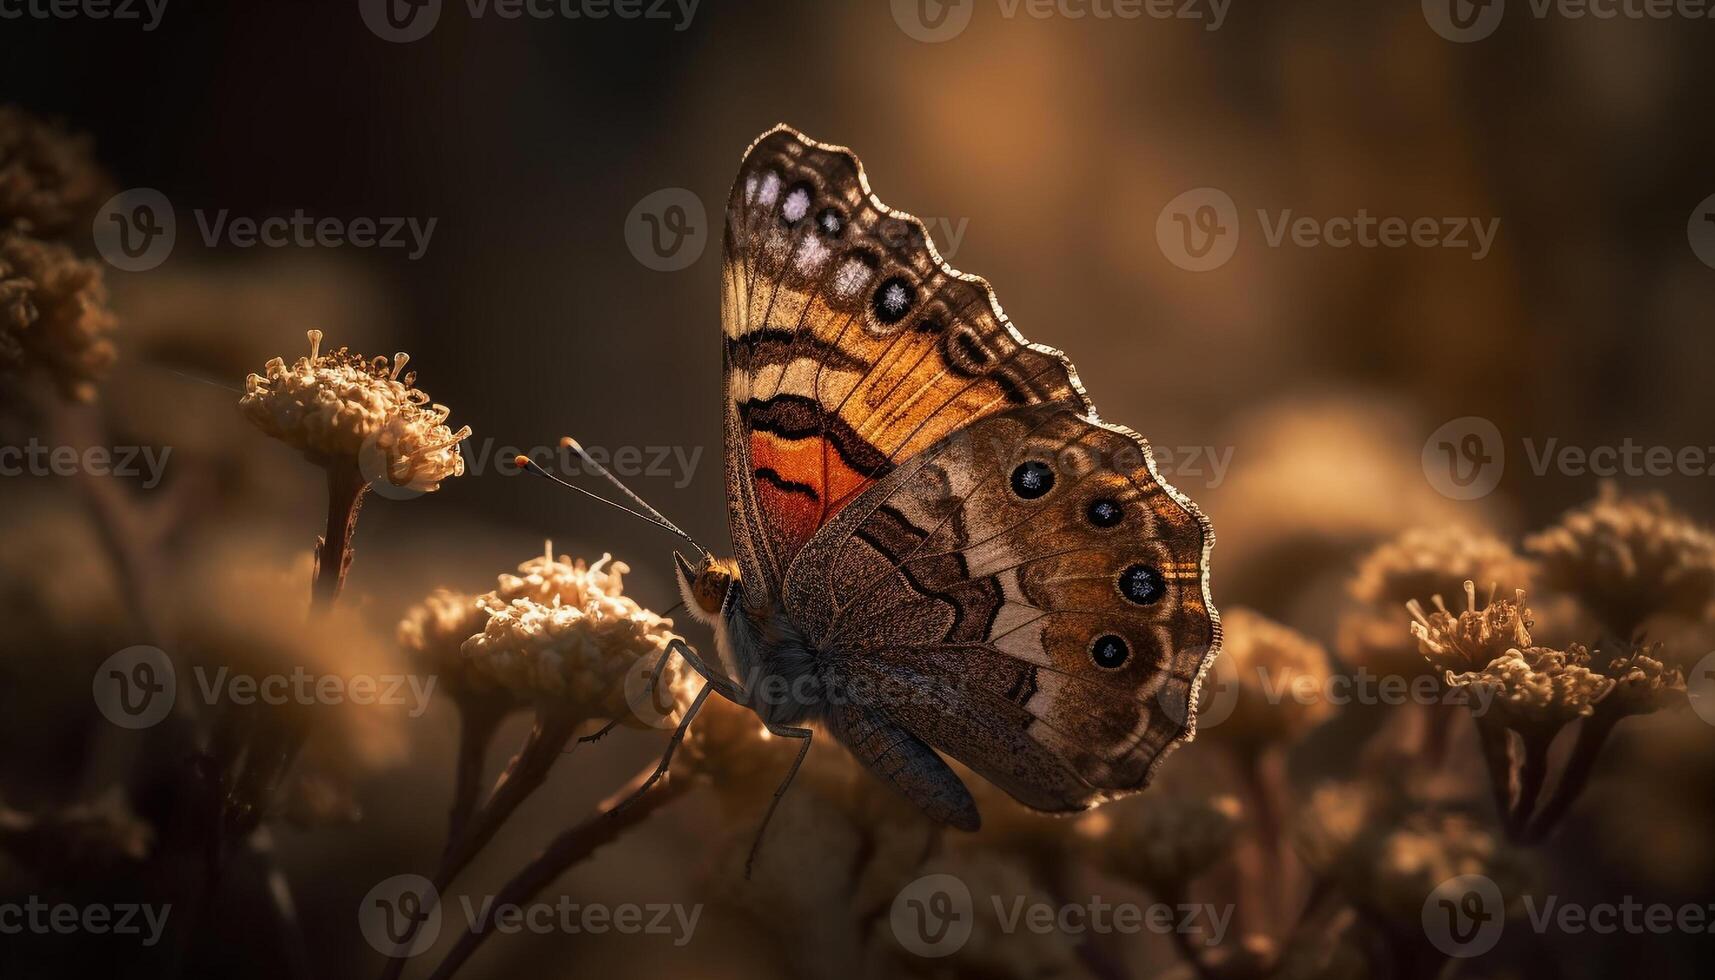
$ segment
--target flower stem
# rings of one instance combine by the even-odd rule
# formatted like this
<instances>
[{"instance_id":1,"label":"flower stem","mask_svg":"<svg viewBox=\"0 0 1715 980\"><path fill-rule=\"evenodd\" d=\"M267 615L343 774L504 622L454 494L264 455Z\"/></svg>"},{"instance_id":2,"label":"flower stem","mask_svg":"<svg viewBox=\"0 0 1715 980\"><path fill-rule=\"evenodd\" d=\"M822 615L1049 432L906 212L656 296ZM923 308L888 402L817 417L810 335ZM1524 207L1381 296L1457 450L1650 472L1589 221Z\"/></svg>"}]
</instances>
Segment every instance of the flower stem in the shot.
<instances>
[{"instance_id":1,"label":"flower stem","mask_svg":"<svg viewBox=\"0 0 1715 980\"><path fill-rule=\"evenodd\" d=\"M1473 714L1479 737L1479 742L1490 778L1490 783L1498 816L1502 823L1510 822L1513 806L1514 793L1512 784L1514 764L1514 755L1509 733L1505 727L1483 714Z\"/></svg>"},{"instance_id":2,"label":"flower stem","mask_svg":"<svg viewBox=\"0 0 1715 980\"><path fill-rule=\"evenodd\" d=\"M364 496L369 488L354 459L330 461L327 467L328 505L325 534L318 540L316 566L311 598L311 614L324 613L332 606L340 594L354 553L351 545Z\"/></svg>"},{"instance_id":3,"label":"flower stem","mask_svg":"<svg viewBox=\"0 0 1715 980\"><path fill-rule=\"evenodd\" d=\"M1508 821L1507 827L1509 836L1516 840L1523 838L1526 827L1534 810L1548 772L1549 752L1554 733L1529 732L1523 734L1524 755L1519 774L1519 792L1517 801Z\"/></svg>"},{"instance_id":4,"label":"flower stem","mask_svg":"<svg viewBox=\"0 0 1715 980\"><path fill-rule=\"evenodd\" d=\"M567 712L544 707L520 752L512 760L483 805L467 818L447 847L433 880L435 897L441 895L457 876L495 835L503 823L532 792L543 784L550 769L579 723ZM381 974L382 980L398 980L407 961L402 957L389 957ZM415 939L417 926L424 919L414 918L399 948L408 948Z\"/></svg>"},{"instance_id":5,"label":"flower stem","mask_svg":"<svg viewBox=\"0 0 1715 980\"><path fill-rule=\"evenodd\" d=\"M1525 840L1535 842L1544 839L1581 795L1587 784L1601 749L1621 716L1603 711L1599 705L1596 714L1583 721L1572 754L1553 794L1526 832Z\"/></svg>"},{"instance_id":6,"label":"flower stem","mask_svg":"<svg viewBox=\"0 0 1715 980\"><path fill-rule=\"evenodd\" d=\"M505 714L504 709L499 709L478 697L468 697L460 702L460 739L453 800L450 810L447 846L449 851L460 835L477 805L484 763L489 745Z\"/></svg>"},{"instance_id":7,"label":"flower stem","mask_svg":"<svg viewBox=\"0 0 1715 980\"><path fill-rule=\"evenodd\" d=\"M685 794L694 782L684 778L663 780L660 785L624 806L619 805L646 784L655 767L651 765L637 774L627 786L604 803L602 812L560 835L523 870L512 878L497 895L494 907L526 904L563 873L592 854L596 849L618 838L622 832L639 824L654 812ZM485 922L472 924L432 974L430 980L448 980L475 952L492 931Z\"/></svg>"}]
</instances>

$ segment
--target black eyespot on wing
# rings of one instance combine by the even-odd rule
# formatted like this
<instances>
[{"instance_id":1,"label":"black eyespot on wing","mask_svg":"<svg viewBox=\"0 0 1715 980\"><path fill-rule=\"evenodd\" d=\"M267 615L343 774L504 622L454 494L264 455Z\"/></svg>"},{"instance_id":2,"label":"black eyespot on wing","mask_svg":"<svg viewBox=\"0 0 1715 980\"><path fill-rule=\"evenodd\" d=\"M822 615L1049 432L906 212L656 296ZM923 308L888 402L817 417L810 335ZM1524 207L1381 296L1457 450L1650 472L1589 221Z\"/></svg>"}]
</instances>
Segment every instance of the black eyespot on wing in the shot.
<instances>
[{"instance_id":1,"label":"black eyespot on wing","mask_svg":"<svg viewBox=\"0 0 1715 980\"><path fill-rule=\"evenodd\" d=\"M904 319L916 302L916 289L902 276L892 276L882 282L877 288L872 297L872 306L876 319L884 325L893 325Z\"/></svg>"},{"instance_id":2,"label":"black eyespot on wing","mask_svg":"<svg viewBox=\"0 0 1715 980\"><path fill-rule=\"evenodd\" d=\"M1022 499L1031 500L1042 497L1052 489L1055 479L1052 469L1045 463L1033 459L1020 464L1012 473L1010 480L1013 492Z\"/></svg>"},{"instance_id":3,"label":"black eyespot on wing","mask_svg":"<svg viewBox=\"0 0 1715 980\"><path fill-rule=\"evenodd\" d=\"M791 185L781 198L780 213L782 222L789 227L795 227L808 216L815 201L815 189L808 181L798 181Z\"/></svg>"},{"instance_id":4,"label":"black eyespot on wing","mask_svg":"<svg viewBox=\"0 0 1715 980\"><path fill-rule=\"evenodd\" d=\"M1108 634L1097 637L1091 644L1090 651L1093 662L1099 667L1106 669L1116 669L1123 665L1129 656L1129 646L1122 637L1112 634Z\"/></svg>"},{"instance_id":5,"label":"black eyespot on wing","mask_svg":"<svg viewBox=\"0 0 1715 980\"><path fill-rule=\"evenodd\" d=\"M1149 605L1159 600L1165 593L1165 581L1160 571L1154 567L1142 564L1135 564L1122 571L1118 580L1119 591L1128 601L1140 605Z\"/></svg>"},{"instance_id":6,"label":"black eyespot on wing","mask_svg":"<svg viewBox=\"0 0 1715 980\"><path fill-rule=\"evenodd\" d=\"M1098 528L1111 528L1122 522L1124 515L1124 510L1116 501L1106 498L1101 498L1091 502L1086 511L1086 517L1090 524Z\"/></svg>"},{"instance_id":7,"label":"black eyespot on wing","mask_svg":"<svg viewBox=\"0 0 1715 980\"><path fill-rule=\"evenodd\" d=\"M838 207L829 206L820 211L816 217L817 228L824 237L838 239L843 235L846 224L846 219L842 211Z\"/></svg>"}]
</instances>

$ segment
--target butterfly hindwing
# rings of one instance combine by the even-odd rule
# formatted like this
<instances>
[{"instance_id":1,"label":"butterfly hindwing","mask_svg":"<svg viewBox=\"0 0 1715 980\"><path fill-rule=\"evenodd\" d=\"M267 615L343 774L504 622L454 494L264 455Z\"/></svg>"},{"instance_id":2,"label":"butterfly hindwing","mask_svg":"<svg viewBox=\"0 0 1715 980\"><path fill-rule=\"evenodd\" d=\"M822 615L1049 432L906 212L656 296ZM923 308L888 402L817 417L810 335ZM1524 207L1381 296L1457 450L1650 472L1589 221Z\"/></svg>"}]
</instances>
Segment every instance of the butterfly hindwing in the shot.
<instances>
[{"instance_id":1,"label":"butterfly hindwing","mask_svg":"<svg viewBox=\"0 0 1715 980\"><path fill-rule=\"evenodd\" d=\"M1184 705L1195 703L1195 686L1218 643L1218 620L1206 591L1204 570L1211 534L1199 513L1155 476L1142 443L1129 433L1099 425L1065 404L1024 407L978 421L901 465L841 512L806 548L784 588L788 615L818 647L830 651L854 690L888 691L887 711L900 727L960 760L1026 804L1042 810L1067 811L1142 787L1165 751L1191 733Z\"/></svg>"},{"instance_id":2,"label":"butterfly hindwing","mask_svg":"<svg viewBox=\"0 0 1715 980\"><path fill-rule=\"evenodd\" d=\"M1071 367L1057 352L1028 344L1008 323L986 282L951 269L938 255L918 219L886 208L870 191L860 164L849 151L816 143L783 126L762 136L747 152L728 203L723 278L726 460L730 515L743 577L761 595L773 595L794 557L809 539L858 495L913 456L972 421L1022 406L1054 402L1087 407Z\"/></svg>"}]
</instances>

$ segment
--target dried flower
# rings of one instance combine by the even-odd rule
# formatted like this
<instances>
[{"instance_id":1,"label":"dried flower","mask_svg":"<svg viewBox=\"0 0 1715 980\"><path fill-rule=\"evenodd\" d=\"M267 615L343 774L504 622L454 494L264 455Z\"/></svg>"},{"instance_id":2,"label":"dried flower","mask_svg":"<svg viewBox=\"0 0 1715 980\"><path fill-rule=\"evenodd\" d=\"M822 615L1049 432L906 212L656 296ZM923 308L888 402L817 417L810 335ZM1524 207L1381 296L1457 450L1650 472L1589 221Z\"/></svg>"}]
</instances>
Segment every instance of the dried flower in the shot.
<instances>
[{"instance_id":1,"label":"dried flower","mask_svg":"<svg viewBox=\"0 0 1715 980\"><path fill-rule=\"evenodd\" d=\"M1208 798L1189 796L1143 796L1104 807L1079 819L1078 828L1096 862L1145 887L1165 901L1176 901L1186 886L1232 852L1241 820L1241 807L1235 796L1222 795Z\"/></svg>"},{"instance_id":2,"label":"dried flower","mask_svg":"<svg viewBox=\"0 0 1715 980\"><path fill-rule=\"evenodd\" d=\"M1364 665L1384 675L1413 676L1429 672L1406 628L1410 616L1402 610L1408 602L1456 593L1467 579L1515 588L1529 588L1533 568L1501 539L1454 525L1415 528L1374 549L1361 560L1347 590L1355 606L1340 617L1337 649L1349 662Z\"/></svg>"},{"instance_id":3,"label":"dried flower","mask_svg":"<svg viewBox=\"0 0 1715 980\"><path fill-rule=\"evenodd\" d=\"M1687 695L1686 680L1682 670L1666 665L1659 657L1659 647L1634 648L1629 654L1611 659L1601 669L1602 675L1614 681L1613 690L1600 702L1599 710L1617 716L1626 716L1648 714L1685 701Z\"/></svg>"},{"instance_id":4,"label":"dried flower","mask_svg":"<svg viewBox=\"0 0 1715 980\"><path fill-rule=\"evenodd\" d=\"M94 163L89 137L72 133L61 125L41 120L12 105L0 105L0 231L9 226L42 238L58 238L93 216L97 202L111 192L110 178Z\"/></svg>"},{"instance_id":5,"label":"dried flower","mask_svg":"<svg viewBox=\"0 0 1715 980\"><path fill-rule=\"evenodd\" d=\"M547 560L522 577L502 576L502 588L477 599L489 616L482 630L464 643L463 653L487 679L523 698L547 698L576 708L586 719L603 718L643 727L655 720L643 718L628 700L625 679L630 672L651 670L677 635L671 632L672 621L643 608L620 592L622 574L629 569L605 555L593 565ZM688 702L693 672L676 657L668 659L654 683L654 698L657 706L675 706L668 716ZM526 595L510 598L514 591L528 592L538 585L554 591L544 599Z\"/></svg>"},{"instance_id":6,"label":"dried flower","mask_svg":"<svg viewBox=\"0 0 1715 980\"><path fill-rule=\"evenodd\" d=\"M494 689L494 685L462 655L463 642L482 631L489 614L475 596L446 589L436 589L406 612L397 627L397 639L418 672L440 677L449 692Z\"/></svg>"},{"instance_id":7,"label":"dried flower","mask_svg":"<svg viewBox=\"0 0 1715 980\"><path fill-rule=\"evenodd\" d=\"M1212 740L1232 745L1246 752L1257 752L1270 745L1294 742L1333 715L1335 708L1323 695L1330 670L1327 654L1320 644L1247 608L1232 608L1222 614L1223 648L1216 672L1219 682L1236 684L1237 694L1231 714L1224 719L1209 718L1200 734Z\"/></svg>"},{"instance_id":8,"label":"dried flower","mask_svg":"<svg viewBox=\"0 0 1715 980\"><path fill-rule=\"evenodd\" d=\"M1661 495L1621 496L1613 484L1604 482L1595 501L1565 514L1559 524L1526 539L1525 549L1540 559L1547 585L1574 595L1608 630L1621 639L1631 639L1650 618L1663 614L1697 620L1706 619L1715 600L1715 534L1676 510Z\"/></svg>"},{"instance_id":9,"label":"dried flower","mask_svg":"<svg viewBox=\"0 0 1715 980\"><path fill-rule=\"evenodd\" d=\"M117 356L110 338L118 322L107 306L107 294L100 265L79 259L69 248L15 233L0 234L0 369L15 371L31 365L47 370L66 397L82 401L93 399L96 382L102 379Z\"/></svg>"},{"instance_id":10,"label":"dried flower","mask_svg":"<svg viewBox=\"0 0 1715 980\"><path fill-rule=\"evenodd\" d=\"M442 480L465 472L458 444L471 433L468 426L452 431L446 423L450 409L430 402L426 394L415 388L415 373L403 373L410 357L399 352L390 366L383 357L369 361L343 347L326 354L320 353L321 331L310 330L311 353L289 366L280 357L268 361L264 375L250 374L239 408L265 433L303 451L313 461L324 464L341 459L356 461L397 487L423 492L437 489Z\"/></svg>"},{"instance_id":11,"label":"dried flower","mask_svg":"<svg viewBox=\"0 0 1715 980\"><path fill-rule=\"evenodd\" d=\"M1332 782L1315 789L1299 816L1298 835L1299 851L1308 866L1337 884L1356 902L1411 930L1417 929L1424 900L1445 880L1464 874L1483 874L1496 881L1504 897L1521 895L1529 875L1520 855L1511 850L1468 814L1425 804L1399 786Z\"/></svg>"},{"instance_id":12,"label":"dried flower","mask_svg":"<svg viewBox=\"0 0 1715 980\"><path fill-rule=\"evenodd\" d=\"M1410 626L1411 635L1417 639L1421 653L1437 671L1445 672L1480 669L1514 648L1531 646L1530 629L1534 624L1522 590L1515 590L1512 598L1496 600L1492 586L1486 604L1479 607L1474 583L1468 580L1463 583L1467 609L1456 615L1448 610L1440 594L1433 596L1436 612L1426 614L1415 598L1405 605L1413 620Z\"/></svg>"},{"instance_id":13,"label":"dried flower","mask_svg":"<svg viewBox=\"0 0 1715 980\"><path fill-rule=\"evenodd\" d=\"M1493 698L1491 708L1505 726L1527 734L1550 734L1576 718L1592 714L1595 706L1614 686L1614 681L1590 670L1588 650L1575 643L1564 652L1542 647L1512 648L1480 670L1457 673L1448 670L1445 680L1449 686L1472 689L1479 705Z\"/></svg>"}]
</instances>

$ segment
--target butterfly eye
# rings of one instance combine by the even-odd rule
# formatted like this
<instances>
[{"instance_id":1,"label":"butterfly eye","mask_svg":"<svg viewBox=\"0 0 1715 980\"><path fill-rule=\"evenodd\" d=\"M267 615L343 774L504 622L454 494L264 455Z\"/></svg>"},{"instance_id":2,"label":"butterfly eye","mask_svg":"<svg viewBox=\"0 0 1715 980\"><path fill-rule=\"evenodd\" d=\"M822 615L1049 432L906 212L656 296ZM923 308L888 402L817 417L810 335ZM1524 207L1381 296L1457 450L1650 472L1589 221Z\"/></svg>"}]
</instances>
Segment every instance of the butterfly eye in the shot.
<instances>
[{"instance_id":1,"label":"butterfly eye","mask_svg":"<svg viewBox=\"0 0 1715 980\"><path fill-rule=\"evenodd\" d=\"M829 238L839 238L843 233L845 226L845 218L839 209L830 206L819 212L816 217L816 224L823 235Z\"/></svg>"},{"instance_id":2,"label":"butterfly eye","mask_svg":"<svg viewBox=\"0 0 1715 980\"><path fill-rule=\"evenodd\" d=\"M781 207L781 217L788 226L795 226L807 216L814 200L813 187L806 182L800 181L791 186L787 192Z\"/></svg>"},{"instance_id":3,"label":"butterfly eye","mask_svg":"<svg viewBox=\"0 0 1715 980\"><path fill-rule=\"evenodd\" d=\"M1122 521L1124 514L1123 508L1115 501L1106 498L1102 498L1091 502L1086 513L1089 523L1098 528L1110 528L1116 526Z\"/></svg>"},{"instance_id":4,"label":"butterfly eye","mask_svg":"<svg viewBox=\"0 0 1715 980\"><path fill-rule=\"evenodd\" d=\"M1160 571L1154 567L1142 564L1128 566L1119 576L1118 585L1121 594L1129 601L1139 605L1149 605L1159 600L1165 591L1165 581Z\"/></svg>"},{"instance_id":5,"label":"butterfly eye","mask_svg":"<svg viewBox=\"0 0 1715 980\"><path fill-rule=\"evenodd\" d=\"M902 320L909 312L915 302L916 294L915 290L903 277L893 276L882 282L874 294L872 306L876 317L882 324L893 325Z\"/></svg>"},{"instance_id":6,"label":"butterfly eye","mask_svg":"<svg viewBox=\"0 0 1715 980\"><path fill-rule=\"evenodd\" d=\"M1123 665L1129 655L1129 646L1122 637L1110 634L1097 637L1090 646L1090 652L1092 659L1097 666L1106 669L1115 669Z\"/></svg>"},{"instance_id":7,"label":"butterfly eye","mask_svg":"<svg viewBox=\"0 0 1715 980\"><path fill-rule=\"evenodd\" d=\"M1020 464L1011 474L1011 488L1016 495L1027 500L1037 499L1048 493L1055 482L1053 471L1046 463L1032 460Z\"/></svg>"}]
</instances>

